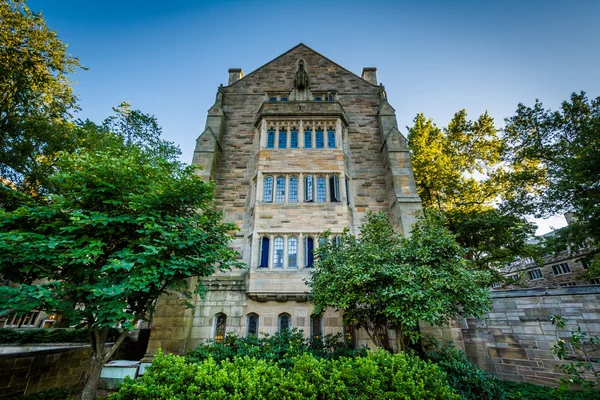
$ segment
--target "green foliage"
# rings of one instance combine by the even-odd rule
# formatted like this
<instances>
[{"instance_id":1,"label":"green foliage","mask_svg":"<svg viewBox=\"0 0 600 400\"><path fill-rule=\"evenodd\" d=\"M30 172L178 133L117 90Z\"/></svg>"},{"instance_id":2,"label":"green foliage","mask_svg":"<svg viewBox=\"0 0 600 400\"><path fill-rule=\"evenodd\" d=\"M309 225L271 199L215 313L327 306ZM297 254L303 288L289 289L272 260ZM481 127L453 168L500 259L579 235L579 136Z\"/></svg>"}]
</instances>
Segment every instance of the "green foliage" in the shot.
<instances>
[{"instance_id":1,"label":"green foliage","mask_svg":"<svg viewBox=\"0 0 600 400\"><path fill-rule=\"evenodd\" d=\"M539 217L569 212L574 213L577 219L569 228L559 231L557 237L562 238L562 246L555 248L560 251L573 243L580 244L591 238L598 244L600 239L600 162L600 97L590 100L583 93L572 94L570 99L562 103L558 112L543 108L542 102L537 101L531 108L520 103L514 116L506 119L505 138L507 144L506 161L514 172L510 176L511 190L506 191L510 196L505 204L506 208L525 214L534 214ZM600 259L596 258L591 275L600 274Z\"/></svg>"},{"instance_id":2,"label":"green foliage","mask_svg":"<svg viewBox=\"0 0 600 400\"><path fill-rule=\"evenodd\" d=\"M66 343L89 342L89 335L87 331L80 329L62 329L58 328L44 329L27 329L19 330L8 328L0 328L0 343L4 344L17 343L23 344L40 343ZM115 328L110 328L107 337L107 342L113 342L118 338L120 331Z\"/></svg>"},{"instance_id":3,"label":"green foliage","mask_svg":"<svg viewBox=\"0 0 600 400\"><path fill-rule=\"evenodd\" d=\"M218 363L227 360L231 361L236 357L248 356L253 358L272 362L283 368L292 368L292 358L307 353L318 359L337 359L341 357L354 357L367 354L366 348L358 350L352 348L343 342L341 334L333 335L326 335L322 340L305 338L301 330L294 328L281 333L277 333L272 336L266 335L260 338L250 335L247 339L228 334L222 344L217 344L210 342L200 345L185 356L190 362L201 362L210 358L214 359Z\"/></svg>"},{"instance_id":4,"label":"green foliage","mask_svg":"<svg viewBox=\"0 0 600 400\"><path fill-rule=\"evenodd\" d=\"M501 400L505 398L499 381L489 373L479 368L468 361L463 351L457 349L450 345L442 347L439 347L427 352L425 357L434 363L446 373L450 384L460 395L462 399L469 400Z\"/></svg>"},{"instance_id":5,"label":"green foliage","mask_svg":"<svg viewBox=\"0 0 600 400\"><path fill-rule=\"evenodd\" d=\"M505 394L507 400L596 400L600 397L600 393L596 391L558 391L554 388L526 383L521 382L499 381L501 387Z\"/></svg>"},{"instance_id":6,"label":"green foliage","mask_svg":"<svg viewBox=\"0 0 600 400\"><path fill-rule=\"evenodd\" d=\"M395 329L399 338L397 349L405 348L405 337L415 342L419 337L417 327L420 320L436 325L442 325L463 314L475 316L482 315L489 307L489 291L484 287L489 278L486 272L471 269L463 257L463 251L449 231L444 226L440 216L429 213L414 225L409 239L395 233L386 214L368 214L366 223L362 226L360 240L347 232L342 235L340 244L330 243L319 246L314 270L308 283L312 290L311 297L317 313L328 307L344 310L344 324L354 323L359 327L363 327L377 346L389 348L379 333L386 328Z\"/></svg>"},{"instance_id":7,"label":"green foliage","mask_svg":"<svg viewBox=\"0 0 600 400\"><path fill-rule=\"evenodd\" d=\"M559 380L561 389L566 390L573 384L580 385L587 389L593 389L600 384L600 364L597 359L600 355L600 337L591 336L586 332L582 331L578 325L575 330L571 332L569 337L565 339L559 337L557 332L557 340L552 349L552 353L562 360L568 355L574 355L577 360L568 364L559 365L555 367L566 375ZM560 316L553 315L550 322L559 329L565 329L568 321Z\"/></svg>"},{"instance_id":8,"label":"green foliage","mask_svg":"<svg viewBox=\"0 0 600 400\"><path fill-rule=\"evenodd\" d=\"M77 100L71 86L71 77L74 72L82 67L78 59L68 53L67 46L58 39L57 33L48 28L42 14L30 11L23 1L1 1L0 6L0 178L4 178L18 185L25 183L27 187L36 186L48 172L48 163L43 161L54 156L56 152L72 147L74 138L71 134L69 125L66 120L77 107Z\"/></svg>"},{"instance_id":9,"label":"green foliage","mask_svg":"<svg viewBox=\"0 0 600 400\"><path fill-rule=\"evenodd\" d=\"M440 128L422 114L418 114L409 130L408 140L417 188L426 210L439 210L446 218L446 225L456 236L457 243L468 250L466 257L478 268L491 270L508 264L518 257L540 257L540 248L527 242L535 234L535 226L524 219L496 208L495 204L505 193L507 186L506 172L501 163L504 147L503 141L499 136L493 120L486 112L476 121L469 121L465 110L456 113L447 128ZM494 281L500 280L495 274Z\"/></svg>"},{"instance_id":10,"label":"green foliage","mask_svg":"<svg viewBox=\"0 0 600 400\"><path fill-rule=\"evenodd\" d=\"M212 357L197 363L191 363L183 357L158 354L142 378L135 380L127 379L118 392L109 398L115 400L172 399L176 398L195 399L373 399L460 399L448 385L443 372L435 365L408 354L391 354L383 350L355 358L341 358L334 360L318 359L307 353L292 358L292 367L287 370L279 367L274 362L248 357L237 357L217 363Z\"/></svg>"},{"instance_id":11,"label":"green foliage","mask_svg":"<svg viewBox=\"0 0 600 400\"><path fill-rule=\"evenodd\" d=\"M65 389L51 389L53 390L44 391L31 394L20 397L20 399L25 400L74 400L76 396L72 396L72 391Z\"/></svg>"}]
</instances>

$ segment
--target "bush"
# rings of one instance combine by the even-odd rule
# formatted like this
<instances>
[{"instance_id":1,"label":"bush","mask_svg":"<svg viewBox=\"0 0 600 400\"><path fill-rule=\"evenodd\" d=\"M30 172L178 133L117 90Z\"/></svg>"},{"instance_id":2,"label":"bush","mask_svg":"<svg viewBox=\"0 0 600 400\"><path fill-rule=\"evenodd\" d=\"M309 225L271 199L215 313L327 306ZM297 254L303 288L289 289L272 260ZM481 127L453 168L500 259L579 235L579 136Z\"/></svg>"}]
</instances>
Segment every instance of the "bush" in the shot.
<instances>
[{"instance_id":1,"label":"bush","mask_svg":"<svg viewBox=\"0 0 600 400\"><path fill-rule=\"evenodd\" d=\"M90 340L87 331L80 329L62 329L58 328L42 329L27 329L19 330L8 328L0 328L0 343L5 344L20 343L18 344L33 343L86 343ZM115 328L110 328L107 341L114 341L119 334L119 330Z\"/></svg>"},{"instance_id":2,"label":"bush","mask_svg":"<svg viewBox=\"0 0 600 400\"><path fill-rule=\"evenodd\" d=\"M75 400L76 398L75 396L71 396L72 392L71 390L63 389L53 389L51 390L35 393L20 397L20 399L25 400Z\"/></svg>"},{"instance_id":3,"label":"bush","mask_svg":"<svg viewBox=\"0 0 600 400\"><path fill-rule=\"evenodd\" d=\"M600 392L596 391L576 391L572 390L564 391L549 387L519 382L500 381L499 384L502 388L508 400L585 400L596 400L600 399Z\"/></svg>"},{"instance_id":4,"label":"bush","mask_svg":"<svg viewBox=\"0 0 600 400\"><path fill-rule=\"evenodd\" d=\"M318 358L308 353L292 357L289 369L279 367L275 361L237 356L230 360L225 358L219 363L211 357L199 362L191 362L180 356L158 354L144 376L138 380L126 379L118 392L109 398L113 400L178 399L344 399L461 399L448 384L443 371L433 364L408 354L391 354L382 350L359 357L331 359Z\"/></svg>"},{"instance_id":5,"label":"bush","mask_svg":"<svg viewBox=\"0 0 600 400\"><path fill-rule=\"evenodd\" d=\"M231 361L236 357L242 357L247 356L262 360L273 361L281 367L292 368L292 358L307 353L318 359L336 359L342 357L354 357L367 354L367 348L353 349L343 342L341 334L333 335L328 335L322 340L308 339L304 338L302 331L295 328L272 336L267 335L259 339L254 336L243 338L228 334L222 344L217 344L210 342L200 345L185 356L191 362L201 362L211 358L220 363L225 360Z\"/></svg>"},{"instance_id":6,"label":"bush","mask_svg":"<svg viewBox=\"0 0 600 400\"><path fill-rule=\"evenodd\" d=\"M450 385L460 394L463 399L474 400L499 400L505 398L498 380L494 378L491 374L481 369L469 362L462 351L453 347L451 344L442 348L437 347L433 350L426 353L426 358L435 363L446 372Z\"/></svg>"}]
</instances>

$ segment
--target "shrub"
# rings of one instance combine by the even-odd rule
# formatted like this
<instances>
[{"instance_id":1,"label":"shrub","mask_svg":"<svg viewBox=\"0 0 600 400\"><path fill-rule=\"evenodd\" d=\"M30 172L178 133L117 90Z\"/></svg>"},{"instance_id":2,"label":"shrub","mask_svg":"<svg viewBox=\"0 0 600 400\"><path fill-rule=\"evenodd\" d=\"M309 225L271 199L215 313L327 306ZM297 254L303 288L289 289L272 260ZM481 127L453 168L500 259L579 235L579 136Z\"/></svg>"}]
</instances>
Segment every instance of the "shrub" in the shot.
<instances>
[{"instance_id":1,"label":"shrub","mask_svg":"<svg viewBox=\"0 0 600 400\"><path fill-rule=\"evenodd\" d=\"M308 353L293 357L289 369L279 367L275 361L237 356L231 360L225 359L219 363L211 357L199 362L191 363L182 356L157 354L152 365L139 380L126 379L118 392L109 398L115 400L176 399L342 399L461 399L448 384L443 371L433 364L408 354L391 354L382 350L359 357L331 359L318 358Z\"/></svg>"},{"instance_id":2,"label":"shrub","mask_svg":"<svg viewBox=\"0 0 600 400\"><path fill-rule=\"evenodd\" d=\"M75 400L76 398L75 396L71 396L72 392L71 390L63 389L53 389L51 390L45 391L31 394L20 397L20 399L25 400Z\"/></svg>"},{"instance_id":3,"label":"shrub","mask_svg":"<svg viewBox=\"0 0 600 400\"><path fill-rule=\"evenodd\" d=\"M333 335L328 335L322 340L308 339L304 338L302 331L295 328L284 332L260 338L253 336L246 338L241 338L229 333L222 344L216 344L210 341L197 347L186 355L189 362L201 362L210 358L214 359L217 363L227 360L231 361L236 357L242 357L247 356L262 360L273 361L281 367L288 368L292 367L291 361L293 357L308 353L319 359L336 359L342 357L355 357L359 355L364 355L368 352L366 348L358 349L353 349L343 342L341 334Z\"/></svg>"},{"instance_id":4,"label":"shrub","mask_svg":"<svg viewBox=\"0 0 600 400\"><path fill-rule=\"evenodd\" d=\"M505 398L498 380L494 378L491 374L481 369L469 362L462 351L453 347L451 344L441 348L439 346L426 353L426 358L435 363L446 372L450 385L461 395L463 399L474 400L499 400Z\"/></svg>"},{"instance_id":5,"label":"shrub","mask_svg":"<svg viewBox=\"0 0 600 400\"><path fill-rule=\"evenodd\" d=\"M0 343L4 344L17 343L23 344L28 343L86 343L90 340L88 334L85 330L79 329L62 329L58 328L42 329L27 329L19 330L8 328L0 328ZM119 330L115 328L110 328L107 341L114 341L119 334Z\"/></svg>"},{"instance_id":6,"label":"shrub","mask_svg":"<svg viewBox=\"0 0 600 400\"><path fill-rule=\"evenodd\" d=\"M570 391L558 390L554 388L519 382L499 381L499 384L502 388L508 400L537 400L541 399L546 400L596 400L600 399L600 392L596 391Z\"/></svg>"}]
</instances>

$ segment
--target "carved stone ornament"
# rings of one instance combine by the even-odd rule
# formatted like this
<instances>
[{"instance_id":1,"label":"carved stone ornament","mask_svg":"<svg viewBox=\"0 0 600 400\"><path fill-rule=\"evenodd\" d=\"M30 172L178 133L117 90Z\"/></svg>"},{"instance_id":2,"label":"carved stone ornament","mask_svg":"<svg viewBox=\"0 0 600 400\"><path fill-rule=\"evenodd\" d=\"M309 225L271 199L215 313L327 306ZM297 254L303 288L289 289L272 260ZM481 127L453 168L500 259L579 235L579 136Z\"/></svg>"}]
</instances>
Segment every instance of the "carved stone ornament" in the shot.
<instances>
[{"instance_id":1,"label":"carved stone ornament","mask_svg":"<svg viewBox=\"0 0 600 400\"><path fill-rule=\"evenodd\" d=\"M294 88L298 90L303 90L309 87L309 78L307 73L304 67L304 61L300 60L298 65L298 69L296 72L294 82Z\"/></svg>"}]
</instances>

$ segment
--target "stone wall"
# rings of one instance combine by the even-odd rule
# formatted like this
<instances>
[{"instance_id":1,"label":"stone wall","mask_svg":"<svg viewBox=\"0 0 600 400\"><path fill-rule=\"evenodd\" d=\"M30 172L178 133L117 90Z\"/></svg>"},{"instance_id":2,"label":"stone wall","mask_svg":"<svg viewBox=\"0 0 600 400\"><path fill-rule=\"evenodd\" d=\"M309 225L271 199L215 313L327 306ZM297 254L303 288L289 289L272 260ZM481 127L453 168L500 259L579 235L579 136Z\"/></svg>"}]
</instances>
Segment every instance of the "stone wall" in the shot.
<instances>
[{"instance_id":1,"label":"stone wall","mask_svg":"<svg viewBox=\"0 0 600 400\"><path fill-rule=\"evenodd\" d=\"M457 320L450 327L442 328L421 326L422 332L430 334L443 343L450 341L457 347L465 350L467 356L470 361L491 372L501 379L527 382L546 385L554 385L560 376L554 367L572 360L561 361L552 354L551 350L558 337L570 337L570 332L579 327L593 336L600 336L600 285L548 289L531 289L496 291L492 293L493 308L484 320L470 318ZM551 315L560 315L569 321L566 328L557 332L556 328L550 321Z\"/></svg>"},{"instance_id":2,"label":"stone wall","mask_svg":"<svg viewBox=\"0 0 600 400\"><path fill-rule=\"evenodd\" d=\"M68 388L77 389L83 382L88 367L90 355L89 345L79 344L49 344L0 346L0 399L5 399L57 388ZM112 359L129 359L135 344L134 342L124 343L115 353Z\"/></svg>"}]
</instances>

